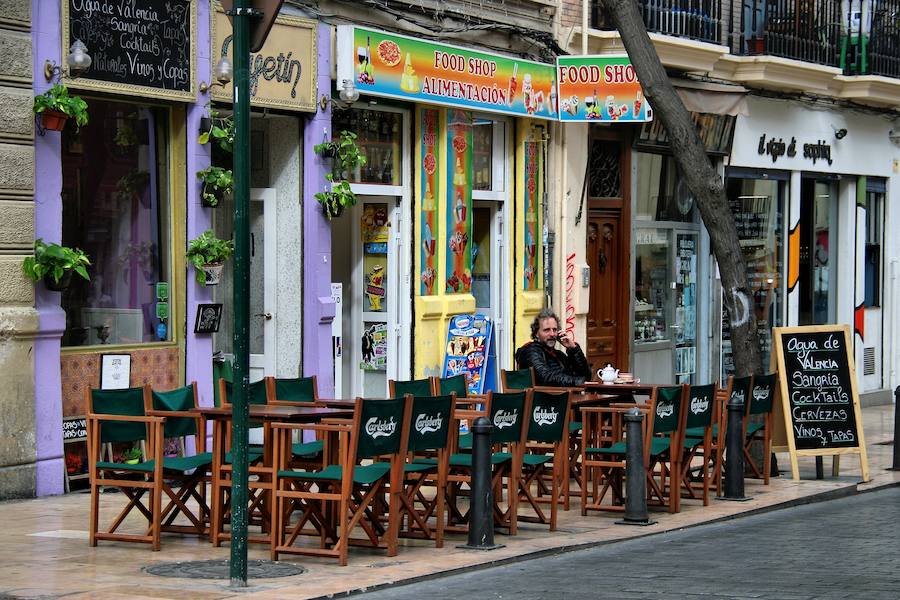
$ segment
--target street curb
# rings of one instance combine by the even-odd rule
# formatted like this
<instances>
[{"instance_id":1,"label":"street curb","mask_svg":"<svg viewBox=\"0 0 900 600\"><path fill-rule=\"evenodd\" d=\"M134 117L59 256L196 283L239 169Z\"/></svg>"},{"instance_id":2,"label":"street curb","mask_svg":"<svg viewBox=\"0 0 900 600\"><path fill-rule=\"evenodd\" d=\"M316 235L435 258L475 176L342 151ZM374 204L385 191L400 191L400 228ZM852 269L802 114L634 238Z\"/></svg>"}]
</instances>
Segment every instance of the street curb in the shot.
<instances>
[{"instance_id":1,"label":"street curb","mask_svg":"<svg viewBox=\"0 0 900 600\"><path fill-rule=\"evenodd\" d=\"M407 578L385 583L312 597L307 600L324 600L354 596L370 592L399 587L485 569L551 556L602 546L613 544L716 524L784 509L845 498L900 486L900 482L887 482L887 483L862 490L858 488L859 484L850 485L846 487L797 498L783 502L688 525L656 530L640 529L641 533L630 537L612 540L605 540L565 545L553 548L532 551L522 554L489 561L484 563L468 566Z\"/></svg>"}]
</instances>

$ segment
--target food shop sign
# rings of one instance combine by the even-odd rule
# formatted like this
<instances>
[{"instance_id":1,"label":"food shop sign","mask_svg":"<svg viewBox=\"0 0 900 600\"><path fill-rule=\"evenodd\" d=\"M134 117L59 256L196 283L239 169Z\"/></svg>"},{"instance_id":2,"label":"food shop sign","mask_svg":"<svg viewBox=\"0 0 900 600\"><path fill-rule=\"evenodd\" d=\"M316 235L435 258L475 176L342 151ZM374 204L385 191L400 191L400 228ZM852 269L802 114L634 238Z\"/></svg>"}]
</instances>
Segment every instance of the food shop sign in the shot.
<instances>
[{"instance_id":1,"label":"food shop sign","mask_svg":"<svg viewBox=\"0 0 900 600\"><path fill-rule=\"evenodd\" d=\"M337 28L337 78L339 87L344 79L354 81L359 93L498 113L556 120L556 68L552 65L486 53L346 24Z\"/></svg>"},{"instance_id":2,"label":"food shop sign","mask_svg":"<svg viewBox=\"0 0 900 600\"><path fill-rule=\"evenodd\" d=\"M557 57L558 79L559 119L564 122L643 122L652 120L652 110L647 104L635 71L627 55L604 55L600 56L585 56Z\"/></svg>"}]
</instances>

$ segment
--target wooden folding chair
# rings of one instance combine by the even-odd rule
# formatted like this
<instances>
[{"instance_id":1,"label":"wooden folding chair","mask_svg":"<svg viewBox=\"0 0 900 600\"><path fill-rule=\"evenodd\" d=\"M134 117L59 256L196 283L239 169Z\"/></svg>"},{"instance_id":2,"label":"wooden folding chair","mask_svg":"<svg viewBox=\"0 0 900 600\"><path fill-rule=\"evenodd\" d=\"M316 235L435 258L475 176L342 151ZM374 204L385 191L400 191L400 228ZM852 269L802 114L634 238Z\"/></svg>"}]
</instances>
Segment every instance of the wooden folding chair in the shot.
<instances>
[{"instance_id":1,"label":"wooden folding chair","mask_svg":"<svg viewBox=\"0 0 900 600\"><path fill-rule=\"evenodd\" d=\"M772 411L774 404L774 398L777 388L777 377L775 373L763 375L756 375L753 379L752 390L748 397L743 423L744 435L744 457L747 465L752 472L753 477L764 480L764 484L768 485L770 477L771 457ZM757 441L762 442L762 465L757 464L750 450L752 444Z\"/></svg>"},{"instance_id":2,"label":"wooden folding chair","mask_svg":"<svg viewBox=\"0 0 900 600\"><path fill-rule=\"evenodd\" d=\"M313 375L309 377L297 378L285 378L265 377L267 403L274 405L303 405L318 402L318 395L317 376ZM306 461L312 461L312 465L318 460L323 449L323 442L320 438L305 442L301 440L295 441L292 446L292 453L296 464Z\"/></svg>"},{"instance_id":3,"label":"wooden folding chair","mask_svg":"<svg viewBox=\"0 0 900 600\"><path fill-rule=\"evenodd\" d=\"M224 530L225 523L230 521L231 509L231 490L233 483L233 470L231 448L231 428L229 423L224 422L218 425L227 427L225 438L225 455L213 463L220 465L212 471L211 500L210 538L213 545L217 547L224 541L230 540L230 534ZM265 500L266 493L272 490L271 469L260 464L263 454L263 446L251 444L248 449L249 466L248 472L251 476L248 485L248 524L261 526L270 521L269 508ZM264 379L259 381L250 383L249 390L248 404L264 404L268 402L267 383ZM230 399L233 393L233 384L223 379L219 379L219 395L222 406L230 406ZM250 421L250 428L264 427L262 423Z\"/></svg>"},{"instance_id":4,"label":"wooden folding chair","mask_svg":"<svg viewBox=\"0 0 900 600\"><path fill-rule=\"evenodd\" d=\"M276 461L275 502L271 555L274 561L282 554L296 554L337 558L341 566L346 566L349 544L386 549L388 556L396 556L401 492L411 399L406 397L386 400L369 400L357 399L352 423L334 422L325 425L274 423ZM291 451L293 431L312 430L336 437L337 460L331 462L328 450L324 453L321 468L313 470L291 469ZM303 534L311 534L320 538L318 547L296 543ZM382 504L388 505L387 527L381 511ZM358 526L366 536L358 538L351 537ZM383 459L363 465L360 461L379 458ZM294 512L300 513L298 519L292 522L291 518Z\"/></svg>"},{"instance_id":5,"label":"wooden folding chair","mask_svg":"<svg viewBox=\"0 0 900 600\"><path fill-rule=\"evenodd\" d=\"M568 390L556 393L536 390L532 393L527 412L529 416L525 436L526 444L522 445L520 452L521 472L518 477L519 504L528 503L534 512L535 516L518 514L518 520L548 524L551 532L556 530L557 512L563 479L567 476L568 439L567 435L570 410L570 395ZM541 507L547 504L551 507L548 517ZM548 482L550 487L548 500L546 496Z\"/></svg>"},{"instance_id":6,"label":"wooden folding chair","mask_svg":"<svg viewBox=\"0 0 900 600\"><path fill-rule=\"evenodd\" d=\"M433 395L432 382L430 377L406 381L389 379L389 393L392 398L402 397L408 394L418 397L424 397Z\"/></svg>"},{"instance_id":7,"label":"wooden folding chair","mask_svg":"<svg viewBox=\"0 0 900 600\"><path fill-rule=\"evenodd\" d=\"M521 471L521 459L520 446L524 445L524 436L526 429L524 422L531 390L512 393L489 393L485 395L486 413L493 426L490 438L491 445L495 450L491 455L492 471L492 487L494 491L494 505L493 510L495 526L507 527L511 536L517 533L517 513L518 495L516 491L516 483ZM463 511L459 503L463 496L461 489L463 485L471 487L473 459L471 453L455 453L450 456L448 482L448 520L444 530L465 533L468 529L468 510ZM501 507L503 479L507 479L508 496L506 509Z\"/></svg>"},{"instance_id":8,"label":"wooden folding chair","mask_svg":"<svg viewBox=\"0 0 900 600\"><path fill-rule=\"evenodd\" d=\"M504 393L519 391L534 387L536 381L533 366L528 368L516 370L509 370L501 369L500 374L501 388Z\"/></svg>"},{"instance_id":9,"label":"wooden folding chair","mask_svg":"<svg viewBox=\"0 0 900 600\"><path fill-rule=\"evenodd\" d=\"M189 438L193 438L193 454L174 457L162 457L164 479L161 486L169 501L161 513L161 530L182 533L195 533L202 536L208 535L208 524L210 520L210 511L207 501L207 486L213 455L205 451L206 441L205 419L195 411L198 407L196 381L189 385L175 390L161 392L153 391L149 385L144 385L143 392L145 411L147 415L165 417L163 433L165 439L177 438L184 442ZM189 521L190 525L176 524L175 520L180 513ZM188 504L192 501L196 502L196 512Z\"/></svg>"},{"instance_id":10,"label":"wooden folding chair","mask_svg":"<svg viewBox=\"0 0 900 600\"><path fill-rule=\"evenodd\" d=\"M444 524L445 520L447 476L449 467L449 433L459 428L453 415L456 398L454 392L447 395L413 398L409 419L403 487L400 497L400 537L434 539L436 547L443 547ZM426 496L423 489L426 485L435 488L432 496ZM432 517L435 522L430 524Z\"/></svg>"},{"instance_id":11,"label":"wooden folding chair","mask_svg":"<svg viewBox=\"0 0 900 600\"><path fill-rule=\"evenodd\" d=\"M716 384L700 386L690 386L685 392L687 400L682 411L682 428L684 432L684 453L681 470L681 482L683 491L690 498L695 499L700 491L704 507L709 504L709 490L712 477L711 471L715 464L715 455L712 449L712 444L715 407ZM700 482L695 480L693 472L697 472Z\"/></svg>"},{"instance_id":12,"label":"wooden folding chair","mask_svg":"<svg viewBox=\"0 0 900 600\"><path fill-rule=\"evenodd\" d=\"M149 543L154 551L160 550L161 502L163 491L163 417L145 415L144 407L144 388L137 387L121 390L85 390L85 402L90 411L86 417L90 488L91 494L89 544L96 547L98 540L105 540ZM105 531L99 531L99 509L101 488L118 488L129 501ZM145 441L142 461L130 464L111 455L108 461L103 461L102 450L104 444L133 444ZM148 527L145 534L122 533L117 530L134 509L147 520ZM146 504L142 499L149 494Z\"/></svg>"}]
</instances>

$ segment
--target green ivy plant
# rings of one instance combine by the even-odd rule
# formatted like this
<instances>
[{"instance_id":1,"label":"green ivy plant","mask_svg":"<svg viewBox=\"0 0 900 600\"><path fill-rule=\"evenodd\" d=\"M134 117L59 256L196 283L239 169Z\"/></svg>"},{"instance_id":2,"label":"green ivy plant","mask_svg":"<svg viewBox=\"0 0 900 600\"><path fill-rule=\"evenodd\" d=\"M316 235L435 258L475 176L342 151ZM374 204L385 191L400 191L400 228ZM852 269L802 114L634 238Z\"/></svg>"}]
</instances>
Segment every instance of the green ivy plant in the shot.
<instances>
[{"instance_id":1,"label":"green ivy plant","mask_svg":"<svg viewBox=\"0 0 900 600\"><path fill-rule=\"evenodd\" d=\"M46 111L54 111L62 113L73 119L78 128L87 124L89 120L87 103L80 96L70 96L67 87L61 83L56 83L44 93L34 97L33 110L35 114L40 114Z\"/></svg>"},{"instance_id":2,"label":"green ivy plant","mask_svg":"<svg viewBox=\"0 0 900 600\"><path fill-rule=\"evenodd\" d=\"M221 149L227 152L232 153L235 136L235 125L233 116L221 117L219 112L210 106L208 112L210 124L210 129L200 134L198 138L198 143L204 145L212 141L218 144Z\"/></svg>"},{"instance_id":3,"label":"green ivy plant","mask_svg":"<svg viewBox=\"0 0 900 600\"><path fill-rule=\"evenodd\" d=\"M334 158L334 167L331 173L326 174L326 179L332 184L330 190L316 193L314 196L321 205L325 215L329 220L342 214L344 208L355 205L358 201L350 186L349 175L357 166L365 166L366 158L361 152L356 142L357 134L343 129L339 135L338 139L315 145L313 150L323 156Z\"/></svg>"},{"instance_id":4,"label":"green ivy plant","mask_svg":"<svg viewBox=\"0 0 900 600\"><path fill-rule=\"evenodd\" d=\"M195 266L195 278L198 283L205 286L205 274L202 268L208 265L218 265L223 263L231 257L234 251L234 244L232 240L223 240L216 237L212 230L206 230L202 234L190 241L185 255L186 259Z\"/></svg>"},{"instance_id":5,"label":"green ivy plant","mask_svg":"<svg viewBox=\"0 0 900 600\"><path fill-rule=\"evenodd\" d=\"M86 280L91 280L86 268L91 264L86 254L80 249L63 246L53 243L47 244L40 238L35 241L34 248L34 255L25 258L23 262L23 273L34 281L40 281L46 277L58 284L66 272L73 271Z\"/></svg>"},{"instance_id":6,"label":"green ivy plant","mask_svg":"<svg viewBox=\"0 0 900 600\"><path fill-rule=\"evenodd\" d=\"M196 173L197 177L204 185L201 193L203 201L208 206L215 207L225 195L230 194L233 189L233 174L232 170L211 166Z\"/></svg>"}]
</instances>

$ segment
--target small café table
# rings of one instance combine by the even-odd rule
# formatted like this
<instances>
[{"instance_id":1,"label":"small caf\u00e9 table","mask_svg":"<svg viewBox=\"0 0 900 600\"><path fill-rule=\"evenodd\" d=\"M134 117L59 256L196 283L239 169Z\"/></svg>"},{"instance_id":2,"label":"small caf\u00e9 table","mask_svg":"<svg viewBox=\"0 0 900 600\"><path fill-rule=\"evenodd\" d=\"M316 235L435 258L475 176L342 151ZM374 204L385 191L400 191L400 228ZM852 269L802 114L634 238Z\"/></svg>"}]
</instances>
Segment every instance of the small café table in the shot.
<instances>
[{"instance_id":1,"label":"small caf\u00e9 table","mask_svg":"<svg viewBox=\"0 0 900 600\"><path fill-rule=\"evenodd\" d=\"M348 407L333 407L316 405L311 403L278 404L250 404L249 411L251 421L263 422L264 432L263 450L259 461L249 466L248 473L257 477L247 485L252 490L257 490L257 496L251 498L252 504L250 512L255 508L262 514L261 535L248 536L248 542L270 544L270 494L273 490L274 472L274 451L270 425L276 422L315 423L327 418L347 418L353 415L352 404ZM210 537L214 547L229 539L231 534L221 531L225 505L223 488L232 486L231 466L226 459L228 433L233 415L233 407L229 405L216 407L200 407L198 412L213 423L212 462L212 489Z\"/></svg>"}]
</instances>

